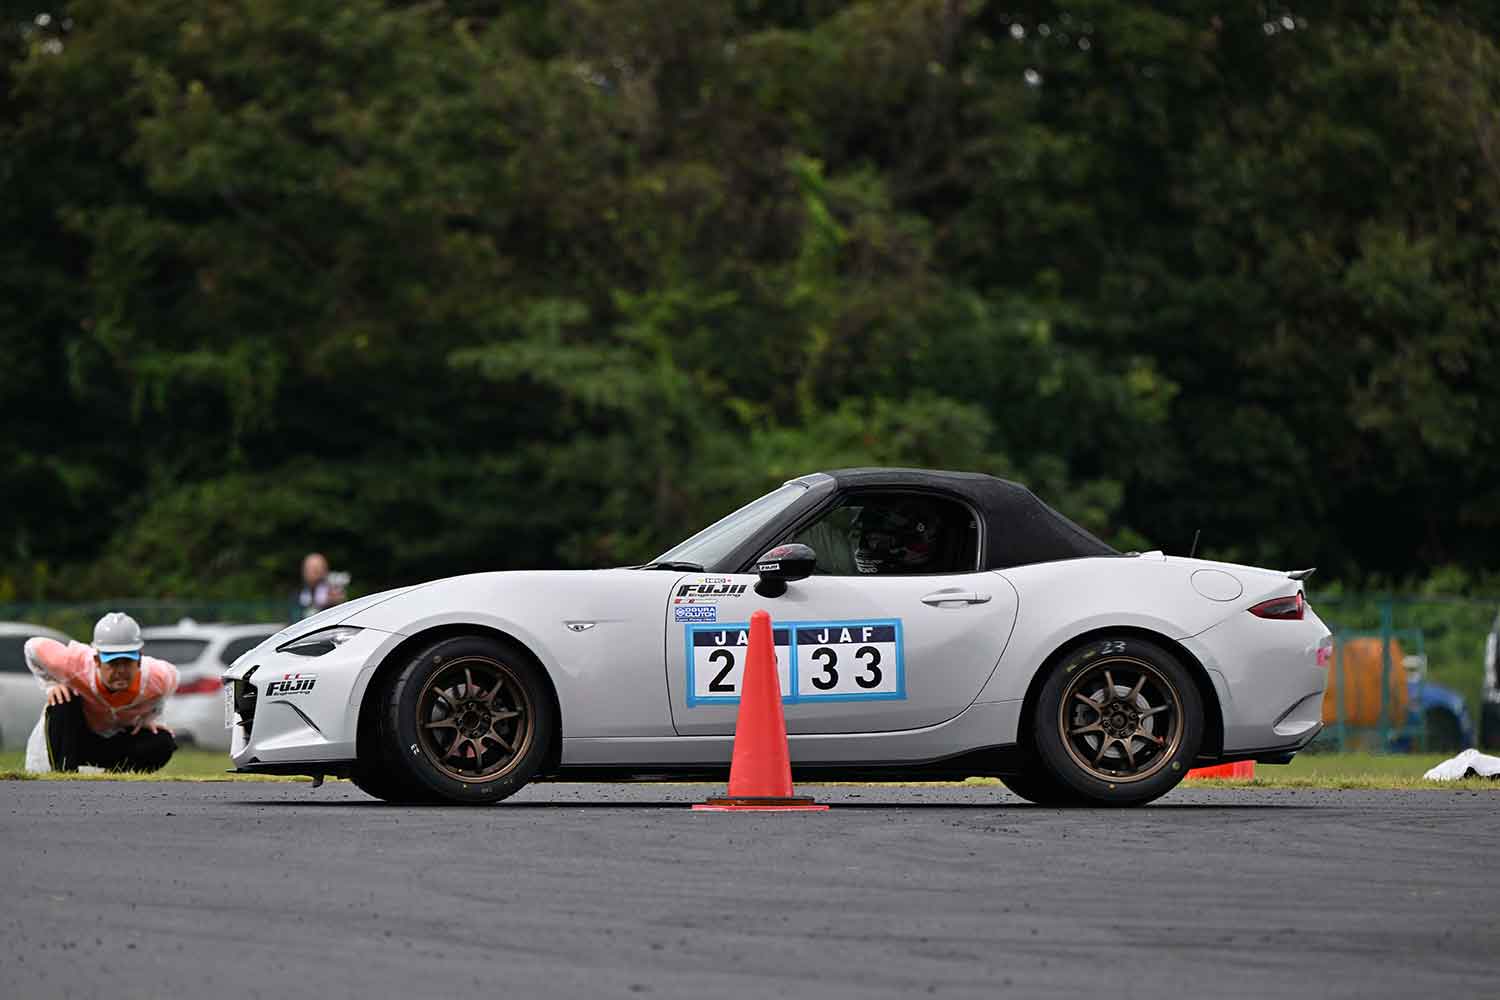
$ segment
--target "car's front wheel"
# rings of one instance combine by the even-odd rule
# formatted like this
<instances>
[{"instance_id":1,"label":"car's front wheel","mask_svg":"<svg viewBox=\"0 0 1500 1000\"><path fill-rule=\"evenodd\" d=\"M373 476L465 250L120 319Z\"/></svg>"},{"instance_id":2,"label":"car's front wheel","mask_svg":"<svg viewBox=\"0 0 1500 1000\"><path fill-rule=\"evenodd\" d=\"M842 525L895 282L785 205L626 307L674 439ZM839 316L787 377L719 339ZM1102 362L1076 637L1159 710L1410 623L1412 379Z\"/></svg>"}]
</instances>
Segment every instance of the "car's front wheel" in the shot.
<instances>
[{"instance_id":1,"label":"car's front wheel","mask_svg":"<svg viewBox=\"0 0 1500 1000\"><path fill-rule=\"evenodd\" d=\"M999 780L1010 792L1025 800L1041 806L1063 807L1081 804L1081 798L1074 792L1053 777L1038 763L1026 772L1012 775L1001 775Z\"/></svg>"},{"instance_id":2,"label":"car's front wheel","mask_svg":"<svg viewBox=\"0 0 1500 1000\"><path fill-rule=\"evenodd\" d=\"M1198 753L1204 732L1204 706L1196 684L1183 663L1161 646L1130 634L1096 638L1070 651L1047 678L1037 700L1032 730L1036 753L1048 777L1084 804L1121 806L1144 804L1168 792L1185 777Z\"/></svg>"},{"instance_id":3,"label":"car's front wheel","mask_svg":"<svg viewBox=\"0 0 1500 1000\"><path fill-rule=\"evenodd\" d=\"M515 643L487 636L465 636L443 640L421 651L396 673L381 692L375 737L379 751L377 766L364 768L360 787L380 797L398 801L441 801L470 804L489 804L508 797L537 775L558 728L557 712L538 663Z\"/></svg>"}]
</instances>

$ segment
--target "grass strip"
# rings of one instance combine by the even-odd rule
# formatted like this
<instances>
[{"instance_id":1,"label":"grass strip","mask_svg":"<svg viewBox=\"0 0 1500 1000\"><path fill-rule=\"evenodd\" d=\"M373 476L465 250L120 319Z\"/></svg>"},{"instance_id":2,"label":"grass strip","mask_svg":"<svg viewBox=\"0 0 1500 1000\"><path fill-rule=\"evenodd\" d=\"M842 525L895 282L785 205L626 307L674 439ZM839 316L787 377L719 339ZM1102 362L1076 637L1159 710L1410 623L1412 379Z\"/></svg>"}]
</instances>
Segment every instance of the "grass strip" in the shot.
<instances>
[{"instance_id":1,"label":"grass strip","mask_svg":"<svg viewBox=\"0 0 1500 1000\"><path fill-rule=\"evenodd\" d=\"M309 781L304 777L291 777L228 773L233 764L226 753L192 749L183 749L178 751L161 771L150 774L120 773L70 773L48 772L36 774L24 771L24 751L0 751L0 780L125 781Z\"/></svg>"}]
</instances>

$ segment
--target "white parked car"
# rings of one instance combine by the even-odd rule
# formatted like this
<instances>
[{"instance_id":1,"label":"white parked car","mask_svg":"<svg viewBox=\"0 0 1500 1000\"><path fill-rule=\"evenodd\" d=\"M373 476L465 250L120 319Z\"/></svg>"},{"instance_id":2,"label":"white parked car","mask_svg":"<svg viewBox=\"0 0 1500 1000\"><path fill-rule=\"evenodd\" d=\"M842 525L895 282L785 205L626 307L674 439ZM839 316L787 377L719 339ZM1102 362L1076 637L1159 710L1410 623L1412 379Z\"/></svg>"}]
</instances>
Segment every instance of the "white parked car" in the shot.
<instances>
[{"instance_id":1,"label":"white parked car","mask_svg":"<svg viewBox=\"0 0 1500 1000\"><path fill-rule=\"evenodd\" d=\"M479 573L371 595L297 622L238 660L224 676L233 683L233 761L244 772L346 775L379 798L397 801L495 802L537 777L723 776L730 762L750 615L761 608L771 615L794 775L868 780L997 775L1016 793L1038 802L1125 805L1147 802L1171 790L1193 765L1246 760L1284 763L1318 734L1332 638L1304 597L1305 570L1281 571L1151 553L1118 553L1016 484L977 474L860 468L804 476L745 506L644 566L606 570Z\"/></svg>"},{"instance_id":2,"label":"white parked car","mask_svg":"<svg viewBox=\"0 0 1500 1000\"><path fill-rule=\"evenodd\" d=\"M174 626L149 627L142 630L144 654L171 662L179 671L178 689L163 709L162 721L174 730L179 745L228 751L230 738L226 729L221 674L240 656L276 632L279 626L274 624L244 625L209 623L201 624L185 618Z\"/></svg>"},{"instance_id":3,"label":"white parked car","mask_svg":"<svg viewBox=\"0 0 1500 1000\"><path fill-rule=\"evenodd\" d=\"M0 749L23 749L41 713L45 698L44 691L25 664L24 645L27 639L36 636L51 638L63 643L70 642L69 637L61 632L38 625L19 622L0 622Z\"/></svg>"}]
</instances>

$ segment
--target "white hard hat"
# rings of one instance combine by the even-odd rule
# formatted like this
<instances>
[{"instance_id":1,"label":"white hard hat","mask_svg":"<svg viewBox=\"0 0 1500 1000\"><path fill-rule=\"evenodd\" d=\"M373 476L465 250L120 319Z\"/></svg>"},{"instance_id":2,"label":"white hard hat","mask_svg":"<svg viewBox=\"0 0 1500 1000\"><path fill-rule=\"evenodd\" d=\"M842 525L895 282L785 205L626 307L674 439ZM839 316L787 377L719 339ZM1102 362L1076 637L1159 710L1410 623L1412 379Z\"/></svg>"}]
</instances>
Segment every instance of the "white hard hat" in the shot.
<instances>
[{"instance_id":1,"label":"white hard hat","mask_svg":"<svg viewBox=\"0 0 1500 1000\"><path fill-rule=\"evenodd\" d=\"M99 619L94 629L92 646L101 654L139 653L143 645L140 627L132 617L121 612L109 612Z\"/></svg>"}]
</instances>

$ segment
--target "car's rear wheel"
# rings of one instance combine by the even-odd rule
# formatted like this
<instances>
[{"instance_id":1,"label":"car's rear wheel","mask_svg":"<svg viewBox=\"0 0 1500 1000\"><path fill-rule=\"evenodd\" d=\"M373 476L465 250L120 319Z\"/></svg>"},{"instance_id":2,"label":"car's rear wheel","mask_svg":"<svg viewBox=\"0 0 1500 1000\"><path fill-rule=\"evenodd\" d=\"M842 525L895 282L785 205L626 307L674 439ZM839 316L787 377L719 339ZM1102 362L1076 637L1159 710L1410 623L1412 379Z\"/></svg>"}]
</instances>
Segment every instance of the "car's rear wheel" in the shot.
<instances>
[{"instance_id":1,"label":"car's rear wheel","mask_svg":"<svg viewBox=\"0 0 1500 1000\"><path fill-rule=\"evenodd\" d=\"M1037 701L1032 728L1036 753L1048 777L1084 804L1120 806L1144 804L1166 793L1182 781L1197 755L1204 732L1202 699L1194 680L1180 661L1160 646L1136 636L1098 637L1068 652L1046 680Z\"/></svg>"},{"instance_id":2,"label":"car's rear wheel","mask_svg":"<svg viewBox=\"0 0 1500 1000\"><path fill-rule=\"evenodd\" d=\"M392 801L440 801L482 805L504 799L525 785L539 771L558 728L557 711L540 668L526 650L513 643L484 635L445 639L420 652L396 673L382 692L375 735L380 750L374 766L356 768L354 780L363 790Z\"/></svg>"}]
</instances>

